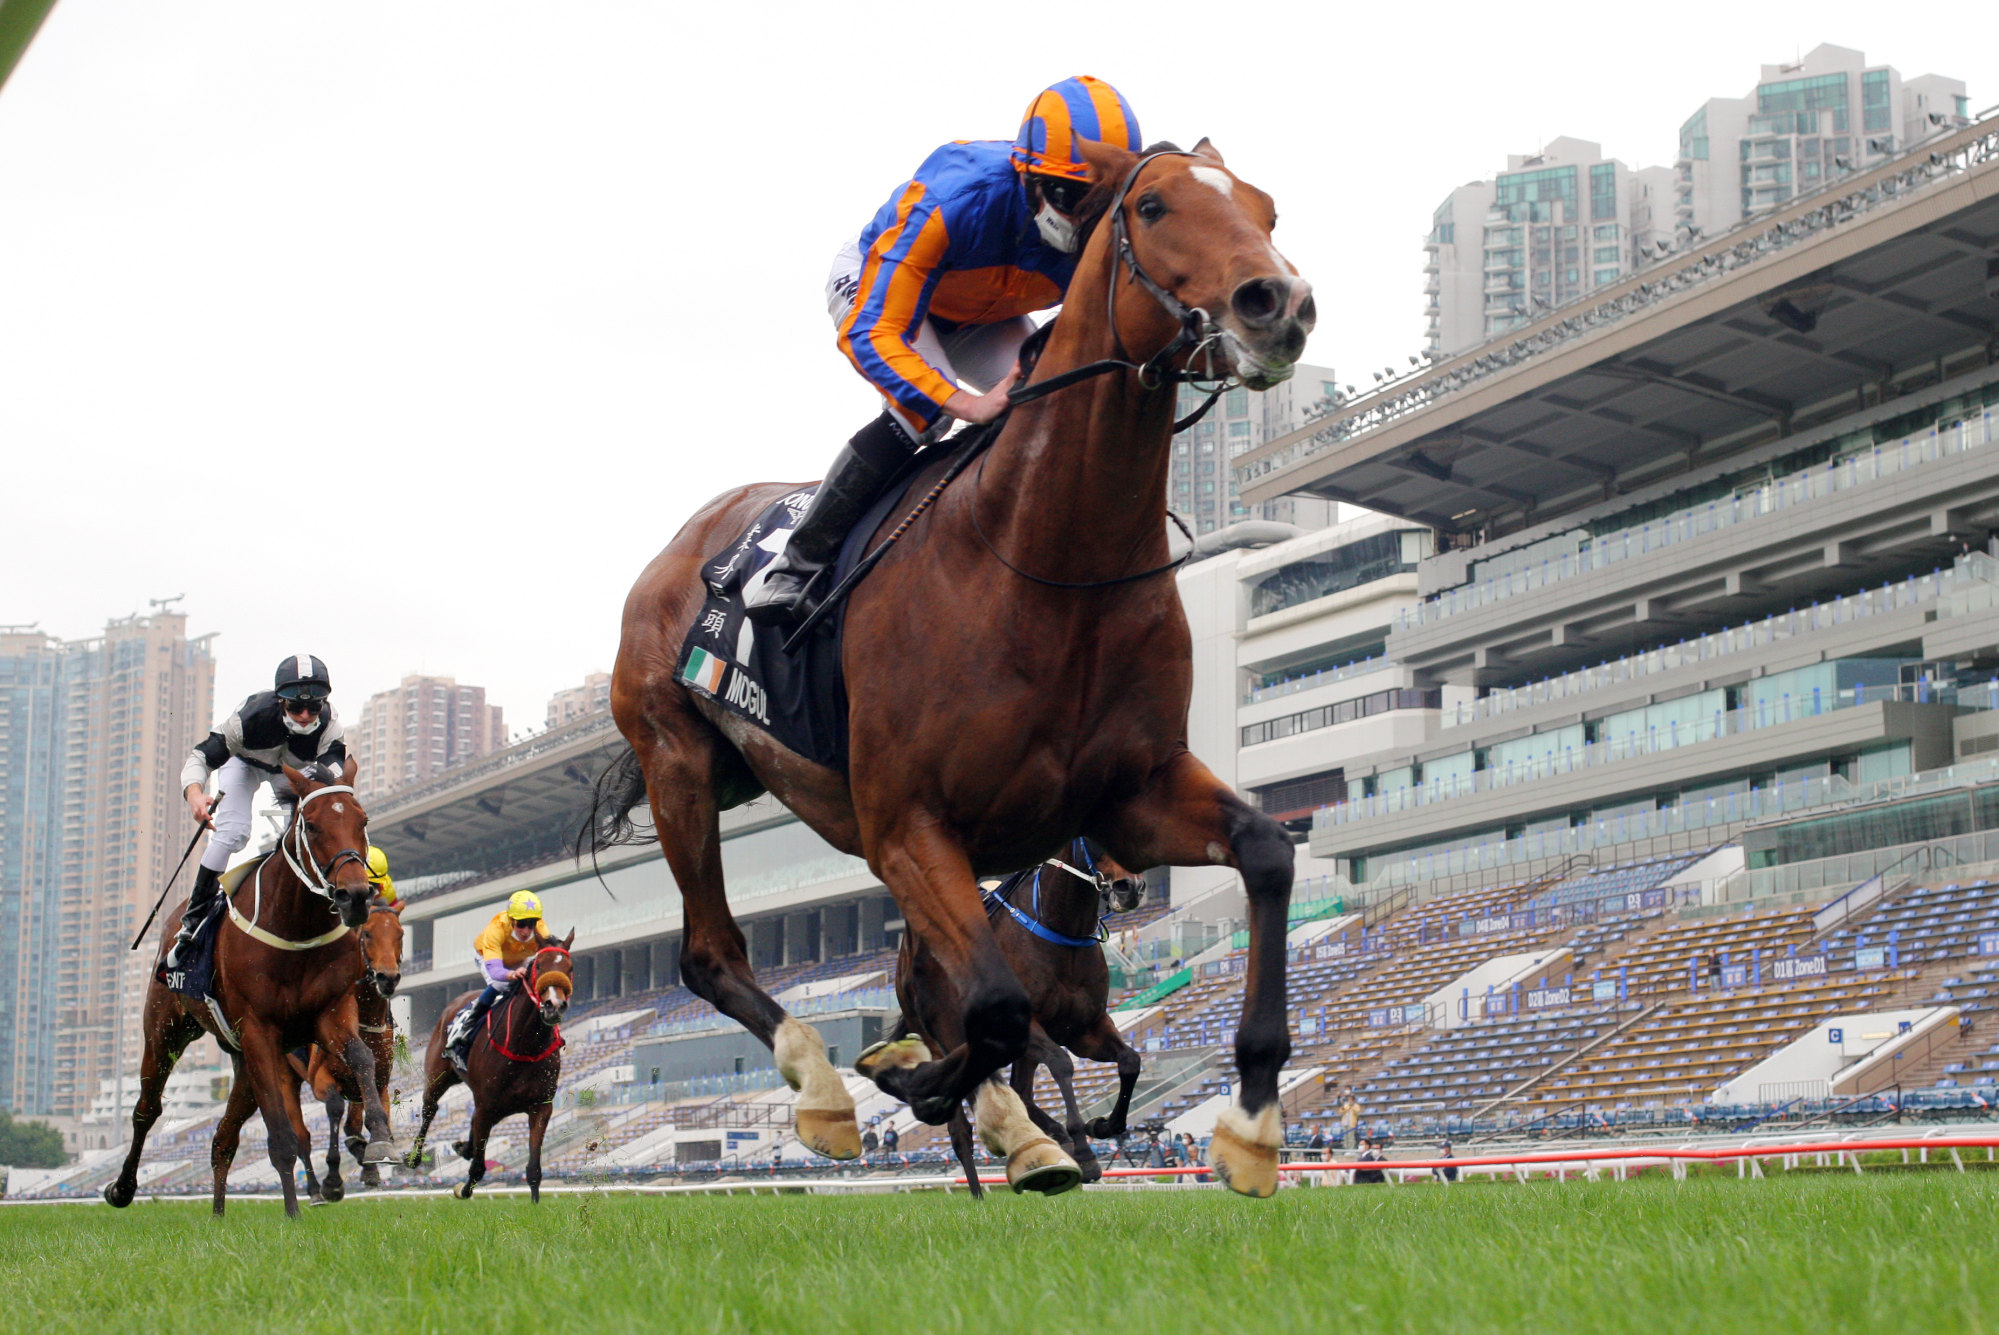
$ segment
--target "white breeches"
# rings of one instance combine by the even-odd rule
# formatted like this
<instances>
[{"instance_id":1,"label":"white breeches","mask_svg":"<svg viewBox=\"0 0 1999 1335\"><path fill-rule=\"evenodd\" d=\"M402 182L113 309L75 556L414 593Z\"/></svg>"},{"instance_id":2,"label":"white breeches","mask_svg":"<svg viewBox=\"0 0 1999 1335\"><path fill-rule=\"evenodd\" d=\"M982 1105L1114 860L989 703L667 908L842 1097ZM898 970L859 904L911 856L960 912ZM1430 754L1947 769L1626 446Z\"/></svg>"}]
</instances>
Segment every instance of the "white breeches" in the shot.
<instances>
[{"instance_id":1,"label":"white breeches","mask_svg":"<svg viewBox=\"0 0 1999 1335\"><path fill-rule=\"evenodd\" d=\"M262 784L269 781L275 796L284 801L292 801L295 795L283 772L272 774L233 756L218 770L218 791L211 813L212 829L199 865L219 873L227 869L231 858L249 844L256 795Z\"/></svg>"}]
</instances>

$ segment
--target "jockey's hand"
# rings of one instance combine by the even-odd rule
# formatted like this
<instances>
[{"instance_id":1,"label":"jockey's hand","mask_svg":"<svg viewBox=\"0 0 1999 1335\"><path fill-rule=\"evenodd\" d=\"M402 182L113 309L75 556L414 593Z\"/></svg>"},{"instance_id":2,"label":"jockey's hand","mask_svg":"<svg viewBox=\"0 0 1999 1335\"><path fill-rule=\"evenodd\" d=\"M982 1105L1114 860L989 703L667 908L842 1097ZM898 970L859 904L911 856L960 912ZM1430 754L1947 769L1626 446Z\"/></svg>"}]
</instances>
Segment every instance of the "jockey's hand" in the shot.
<instances>
[{"instance_id":1,"label":"jockey's hand","mask_svg":"<svg viewBox=\"0 0 1999 1335\"><path fill-rule=\"evenodd\" d=\"M952 417L977 424L990 423L1008 408L1010 391L1021 376L1017 362L1011 371L992 389L983 395L973 396L962 390L955 391L943 404L943 411Z\"/></svg>"},{"instance_id":2,"label":"jockey's hand","mask_svg":"<svg viewBox=\"0 0 1999 1335\"><path fill-rule=\"evenodd\" d=\"M196 822L200 825L208 825L212 803L201 784L191 784L186 787L184 796Z\"/></svg>"},{"instance_id":3,"label":"jockey's hand","mask_svg":"<svg viewBox=\"0 0 1999 1335\"><path fill-rule=\"evenodd\" d=\"M506 976L511 981L519 981L525 978L529 970L525 965L508 971Z\"/></svg>"}]
</instances>

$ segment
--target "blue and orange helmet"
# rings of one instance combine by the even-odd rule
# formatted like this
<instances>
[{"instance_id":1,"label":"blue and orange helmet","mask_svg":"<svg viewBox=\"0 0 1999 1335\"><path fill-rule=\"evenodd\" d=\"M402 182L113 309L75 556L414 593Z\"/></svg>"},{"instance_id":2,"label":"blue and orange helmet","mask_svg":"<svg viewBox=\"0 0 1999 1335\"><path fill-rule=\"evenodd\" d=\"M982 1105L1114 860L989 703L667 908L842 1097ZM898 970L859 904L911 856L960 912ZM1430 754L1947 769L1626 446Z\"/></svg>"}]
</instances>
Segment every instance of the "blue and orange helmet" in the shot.
<instances>
[{"instance_id":1,"label":"blue and orange helmet","mask_svg":"<svg viewBox=\"0 0 1999 1335\"><path fill-rule=\"evenodd\" d=\"M1076 148L1078 140L1106 143L1135 153L1141 150L1143 142L1135 114L1123 96L1108 83L1088 75L1067 79L1038 93L1025 113L1011 156L1017 170L1065 179L1088 180L1089 171Z\"/></svg>"}]
</instances>

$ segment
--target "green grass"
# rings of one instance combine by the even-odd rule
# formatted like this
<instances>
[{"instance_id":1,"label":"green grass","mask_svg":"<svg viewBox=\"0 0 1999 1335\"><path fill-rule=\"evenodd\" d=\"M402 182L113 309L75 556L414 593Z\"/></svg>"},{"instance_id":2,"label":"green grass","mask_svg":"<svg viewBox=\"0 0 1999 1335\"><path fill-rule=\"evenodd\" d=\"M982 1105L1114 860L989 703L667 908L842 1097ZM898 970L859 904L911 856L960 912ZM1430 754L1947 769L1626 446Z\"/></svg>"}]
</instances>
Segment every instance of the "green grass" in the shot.
<instances>
[{"instance_id":1,"label":"green grass","mask_svg":"<svg viewBox=\"0 0 1999 1335\"><path fill-rule=\"evenodd\" d=\"M1868 1179L1814 1178L1290 1189L1263 1203L1203 1192L1077 1193L1056 1199L995 1197L979 1207L960 1195L716 1198L551 1195L538 1209L522 1198L351 1200L288 1224L271 1202L237 1202L221 1222L193 1203L0 1209L0 1286L11 1330L226 1335L288 1330L407 1335L454 1330L590 1335L624 1331L1091 1332L1138 1335L1172 1331L1631 1332L1976 1332L1999 1328L1999 1179L1940 1172Z\"/></svg>"}]
</instances>

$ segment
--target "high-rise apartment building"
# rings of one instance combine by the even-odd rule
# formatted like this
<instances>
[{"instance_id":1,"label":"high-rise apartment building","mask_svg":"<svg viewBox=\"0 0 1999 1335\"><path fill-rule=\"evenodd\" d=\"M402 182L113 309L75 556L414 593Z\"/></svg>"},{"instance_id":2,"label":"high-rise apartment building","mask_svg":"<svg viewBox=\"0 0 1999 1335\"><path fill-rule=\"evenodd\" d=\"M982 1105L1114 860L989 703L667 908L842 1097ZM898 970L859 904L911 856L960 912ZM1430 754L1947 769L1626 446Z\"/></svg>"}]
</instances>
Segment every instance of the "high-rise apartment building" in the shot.
<instances>
[{"instance_id":1,"label":"high-rise apartment building","mask_svg":"<svg viewBox=\"0 0 1999 1335\"><path fill-rule=\"evenodd\" d=\"M1868 67L1863 52L1825 44L1791 64L1763 66L1758 84L1747 97L1708 99L1680 128L1674 205L1675 223L1712 235L1844 175L1868 168L1930 135L1964 123L1969 108L1964 82L1932 74L1906 80L1891 66Z\"/></svg>"},{"instance_id":2,"label":"high-rise apartment building","mask_svg":"<svg viewBox=\"0 0 1999 1335\"><path fill-rule=\"evenodd\" d=\"M348 729L348 749L360 763L357 792L363 802L421 782L455 765L505 747L507 741L502 707L486 703L484 687L461 685L449 677L409 675L395 688L372 695L363 706L359 722Z\"/></svg>"},{"instance_id":3,"label":"high-rise apartment building","mask_svg":"<svg viewBox=\"0 0 1999 1335\"><path fill-rule=\"evenodd\" d=\"M192 833L177 792L180 761L211 724L214 666L206 638L187 639L185 615L162 611L111 621L101 637L66 643L31 628L0 629L0 921L0 1102L20 1112L73 1116L87 1112L101 1082L137 1068L149 952L128 950L129 942Z\"/></svg>"},{"instance_id":4,"label":"high-rise apartment building","mask_svg":"<svg viewBox=\"0 0 1999 1335\"><path fill-rule=\"evenodd\" d=\"M589 714L606 711L610 708L611 674L604 672L594 672L587 675L582 685L557 692L548 702L546 721L546 727L553 728L572 722Z\"/></svg>"},{"instance_id":5,"label":"high-rise apartment building","mask_svg":"<svg viewBox=\"0 0 1999 1335\"><path fill-rule=\"evenodd\" d=\"M1534 155L1509 155L1507 170L1494 179L1461 185L1436 210L1425 243L1427 346L1434 353L1446 356L1535 319L1543 312L1616 282L1640 265L1642 250L1659 233L1670 234L1673 173L1669 168L1632 169L1603 155L1599 144L1563 136Z\"/></svg>"},{"instance_id":6,"label":"high-rise apartment building","mask_svg":"<svg viewBox=\"0 0 1999 1335\"><path fill-rule=\"evenodd\" d=\"M1245 519L1258 518L1318 528L1333 522L1333 504L1316 498L1286 497L1254 506L1241 503L1228 460L1305 424L1317 404L1335 394L1333 369L1299 363L1290 379L1265 391L1229 390L1200 422L1175 436L1168 485L1168 504L1200 535ZM1183 385L1175 410L1183 416L1198 407L1205 396Z\"/></svg>"}]
</instances>

